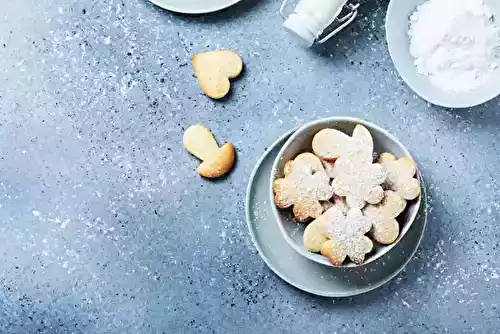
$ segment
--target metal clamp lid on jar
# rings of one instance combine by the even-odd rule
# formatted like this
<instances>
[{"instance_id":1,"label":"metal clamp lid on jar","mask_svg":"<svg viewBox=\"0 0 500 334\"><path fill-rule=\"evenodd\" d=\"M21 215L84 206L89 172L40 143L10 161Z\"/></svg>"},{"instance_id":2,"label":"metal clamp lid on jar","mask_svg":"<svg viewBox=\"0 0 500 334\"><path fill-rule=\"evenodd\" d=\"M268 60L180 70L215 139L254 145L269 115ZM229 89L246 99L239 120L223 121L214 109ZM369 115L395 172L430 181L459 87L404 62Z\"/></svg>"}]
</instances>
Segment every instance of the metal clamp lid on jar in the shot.
<instances>
[{"instance_id":1,"label":"metal clamp lid on jar","mask_svg":"<svg viewBox=\"0 0 500 334\"><path fill-rule=\"evenodd\" d=\"M360 4L354 4L346 0L342 7L337 15L334 15L324 28L320 31L318 36L310 36L304 37L303 33L298 35L310 43L312 38L314 40L309 44L317 43L321 44L327 41L332 37L337 34L344 29L351 23L352 23L357 16ZM285 12L286 7L287 7L290 0L284 0L280 8L280 14L284 19L286 24L288 16ZM331 29L332 31L322 38L321 35L325 31ZM293 31L296 33L298 31Z\"/></svg>"}]
</instances>

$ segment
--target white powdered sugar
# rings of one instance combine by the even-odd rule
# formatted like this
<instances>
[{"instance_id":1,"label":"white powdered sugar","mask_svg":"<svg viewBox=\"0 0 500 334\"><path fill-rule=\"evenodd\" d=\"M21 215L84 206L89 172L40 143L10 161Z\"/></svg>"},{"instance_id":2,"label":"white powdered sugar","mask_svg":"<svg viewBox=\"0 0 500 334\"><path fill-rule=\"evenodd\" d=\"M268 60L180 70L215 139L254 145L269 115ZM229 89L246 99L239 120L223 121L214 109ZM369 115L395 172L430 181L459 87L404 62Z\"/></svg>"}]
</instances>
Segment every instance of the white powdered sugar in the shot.
<instances>
[{"instance_id":1,"label":"white powdered sugar","mask_svg":"<svg viewBox=\"0 0 500 334\"><path fill-rule=\"evenodd\" d=\"M499 75L497 69L500 63L500 30L491 11L482 0L429 0L418 7L410 18L410 53L415 59L415 65L420 74L428 75L434 85L446 91L463 92L475 89L483 85L494 75Z\"/></svg>"}]
</instances>

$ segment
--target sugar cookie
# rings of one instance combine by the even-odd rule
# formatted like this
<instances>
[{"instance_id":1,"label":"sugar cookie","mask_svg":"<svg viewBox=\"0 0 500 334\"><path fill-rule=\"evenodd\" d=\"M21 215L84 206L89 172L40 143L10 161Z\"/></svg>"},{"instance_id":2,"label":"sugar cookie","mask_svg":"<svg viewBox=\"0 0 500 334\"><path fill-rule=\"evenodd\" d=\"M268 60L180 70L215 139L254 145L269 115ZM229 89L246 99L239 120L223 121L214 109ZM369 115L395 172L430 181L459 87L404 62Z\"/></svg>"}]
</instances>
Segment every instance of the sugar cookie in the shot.
<instances>
[{"instance_id":1,"label":"sugar cookie","mask_svg":"<svg viewBox=\"0 0 500 334\"><path fill-rule=\"evenodd\" d=\"M363 210L363 214L372 221L372 228L370 233L374 240L382 244L390 244L394 242L399 235L400 229L398 221L396 219L405 209L407 204L406 200L402 198L395 192L387 189L384 193L384 198L381 203L374 205L367 205Z\"/></svg>"},{"instance_id":2,"label":"sugar cookie","mask_svg":"<svg viewBox=\"0 0 500 334\"><path fill-rule=\"evenodd\" d=\"M362 125L358 124L353 131L352 138L343 132L336 129L328 128L320 130L313 138L312 147L315 154L324 160L333 162L339 159L360 160L373 162L373 140L369 131Z\"/></svg>"},{"instance_id":3,"label":"sugar cookie","mask_svg":"<svg viewBox=\"0 0 500 334\"><path fill-rule=\"evenodd\" d=\"M319 201L328 201L333 195L333 190L330 184L330 179L324 170L320 160L314 154L308 153L302 153L293 160L286 163L284 169L284 178L276 179L273 184L274 198L275 204L280 208L287 208L293 206L293 212L296 219L300 221L306 221L310 218L318 218L323 212L323 207Z\"/></svg>"},{"instance_id":4,"label":"sugar cookie","mask_svg":"<svg viewBox=\"0 0 500 334\"><path fill-rule=\"evenodd\" d=\"M231 143L227 143L219 148L213 134L205 127L201 125L194 125L187 129L184 134L183 141L186 150L198 158L203 161L196 171L201 175L208 178L216 178L222 176L230 171L234 165L235 157L235 151L234 147Z\"/></svg>"},{"instance_id":5,"label":"sugar cookie","mask_svg":"<svg viewBox=\"0 0 500 334\"><path fill-rule=\"evenodd\" d=\"M235 78L241 73L243 66L242 60L240 56L234 52L229 50L220 50L201 53L193 56L192 61L195 73L197 77L200 86L206 95L214 99L220 99L227 95L231 85L229 79Z\"/></svg>"},{"instance_id":6,"label":"sugar cookie","mask_svg":"<svg viewBox=\"0 0 500 334\"><path fill-rule=\"evenodd\" d=\"M315 153L323 159L330 176L335 178L332 184L335 194L346 197L346 202L350 208L363 208L367 202L373 204L379 203L383 197L383 189L380 185L385 181L387 173L382 165L373 163L373 140L368 130L363 126L359 124L355 127L352 138L337 129L324 129L320 131L314 136L312 145ZM334 164L330 163L334 159L336 159Z\"/></svg>"},{"instance_id":7,"label":"sugar cookie","mask_svg":"<svg viewBox=\"0 0 500 334\"><path fill-rule=\"evenodd\" d=\"M408 157L397 159L390 153L383 153L378 157L378 162L384 166L387 172L387 177L384 186L388 189L395 191L405 200L412 200L416 198L420 195L420 189L421 189L419 180L414 177L417 171L416 163Z\"/></svg>"},{"instance_id":8,"label":"sugar cookie","mask_svg":"<svg viewBox=\"0 0 500 334\"><path fill-rule=\"evenodd\" d=\"M371 252L373 245L372 241L364 234L369 232L372 225L371 220L364 216L360 209L350 209L345 216L339 206L333 206L329 211L324 214L329 219L325 220L326 234L329 240L324 243L321 250L322 255L328 257L332 264L341 266L347 257L356 264L362 264L367 253Z\"/></svg>"},{"instance_id":9,"label":"sugar cookie","mask_svg":"<svg viewBox=\"0 0 500 334\"><path fill-rule=\"evenodd\" d=\"M320 252L323 245L328 239L326 235L325 221L328 217L324 215L328 210L309 224L304 231L303 238L304 246L308 251L316 253L316 252Z\"/></svg>"},{"instance_id":10,"label":"sugar cookie","mask_svg":"<svg viewBox=\"0 0 500 334\"><path fill-rule=\"evenodd\" d=\"M348 209L344 199L334 195L333 201L322 202L323 207L325 211L321 216L317 218L306 227L303 237L304 245L309 251L314 252L320 252L322 248L323 243L328 239L326 227L328 222L332 219L332 214L336 214L337 210L330 210L333 206L337 206L343 214L347 214Z\"/></svg>"}]
</instances>

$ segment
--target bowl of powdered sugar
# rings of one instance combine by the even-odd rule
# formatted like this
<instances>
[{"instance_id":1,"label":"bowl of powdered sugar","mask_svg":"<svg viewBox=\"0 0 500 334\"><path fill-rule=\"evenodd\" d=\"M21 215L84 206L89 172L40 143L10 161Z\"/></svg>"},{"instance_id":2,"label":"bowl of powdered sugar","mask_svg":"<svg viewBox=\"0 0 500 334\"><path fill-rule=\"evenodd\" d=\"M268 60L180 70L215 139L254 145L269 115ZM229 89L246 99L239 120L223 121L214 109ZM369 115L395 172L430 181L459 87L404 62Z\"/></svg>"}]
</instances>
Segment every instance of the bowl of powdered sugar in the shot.
<instances>
[{"instance_id":1,"label":"bowl of powdered sugar","mask_svg":"<svg viewBox=\"0 0 500 334\"><path fill-rule=\"evenodd\" d=\"M500 95L500 0L391 0L386 19L386 31L389 50L396 68L405 82L419 95L426 100L437 105L454 108L464 108L482 104Z\"/></svg>"}]
</instances>

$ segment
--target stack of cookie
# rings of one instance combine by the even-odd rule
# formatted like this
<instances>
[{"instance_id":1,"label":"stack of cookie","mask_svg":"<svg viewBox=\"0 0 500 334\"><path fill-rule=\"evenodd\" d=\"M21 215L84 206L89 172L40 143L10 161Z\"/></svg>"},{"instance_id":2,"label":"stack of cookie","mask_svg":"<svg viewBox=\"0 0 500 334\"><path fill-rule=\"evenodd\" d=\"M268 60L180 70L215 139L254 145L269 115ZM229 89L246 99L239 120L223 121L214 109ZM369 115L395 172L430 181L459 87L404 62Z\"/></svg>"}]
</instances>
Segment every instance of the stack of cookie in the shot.
<instances>
[{"instance_id":1,"label":"stack of cookie","mask_svg":"<svg viewBox=\"0 0 500 334\"><path fill-rule=\"evenodd\" d=\"M408 157L398 159L390 153L381 153L374 163L374 148L373 139L368 129L358 124L353 131L352 137L336 129L324 129L315 134L312 143L313 153L301 153L293 160L286 162L284 169L284 178L278 178L273 182L274 200L276 205L283 209L292 207L294 218L300 222L307 222L314 218L304 230L304 245L310 252L320 252L329 259L333 265L342 265L348 257L353 263L362 264L365 260L365 256L373 250L374 242L384 245L389 245L396 241L401 231L397 218L405 209L408 201L416 199L420 193L420 182L414 177L417 171L415 163Z\"/></svg>"}]
</instances>

